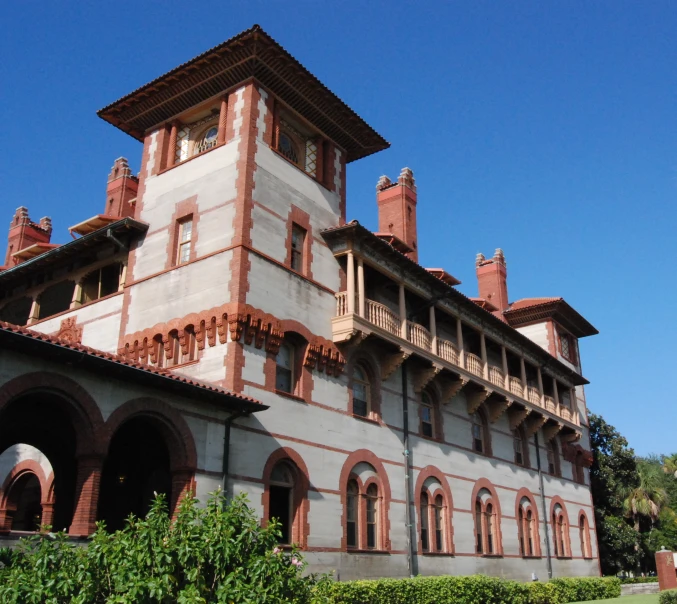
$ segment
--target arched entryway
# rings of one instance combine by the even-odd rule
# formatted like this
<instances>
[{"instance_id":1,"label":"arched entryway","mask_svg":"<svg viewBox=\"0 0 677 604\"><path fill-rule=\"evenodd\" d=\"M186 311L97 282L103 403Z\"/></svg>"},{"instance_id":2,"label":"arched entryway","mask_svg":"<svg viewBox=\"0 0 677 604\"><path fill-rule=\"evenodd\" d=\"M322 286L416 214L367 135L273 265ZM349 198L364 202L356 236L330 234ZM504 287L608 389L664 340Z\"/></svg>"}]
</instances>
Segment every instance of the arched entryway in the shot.
<instances>
[{"instance_id":1,"label":"arched entryway","mask_svg":"<svg viewBox=\"0 0 677 604\"><path fill-rule=\"evenodd\" d=\"M36 475L30 472L26 472L17 479L12 485L8 497L8 511L11 510L12 514L11 530L16 531L34 531L38 530L42 521L41 490L40 482Z\"/></svg>"},{"instance_id":2,"label":"arched entryway","mask_svg":"<svg viewBox=\"0 0 677 604\"><path fill-rule=\"evenodd\" d=\"M53 492L49 495L54 508L50 523L54 530L71 530L75 524L76 534L89 534L94 528L83 512L91 507L89 500L94 490L85 486L91 472L81 460L96 458L97 454L93 434L102 424L100 412L93 400L79 384L62 375L39 372L22 375L4 384L0 389L0 453L15 445L22 443L36 448L49 460L53 473ZM30 506L35 496L34 482L27 475L14 483L11 490L21 494L17 502ZM23 518L20 524L31 524L30 518ZM12 530L16 530L16 523L12 519ZM44 504L45 493L41 492L40 496Z\"/></svg>"},{"instance_id":3,"label":"arched entryway","mask_svg":"<svg viewBox=\"0 0 677 604\"><path fill-rule=\"evenodd\" d=\"M173 408L165 403L151 399L140 399L126 403L115 411L104 425L103 434L109 444L102 474L97 518L104 521L108 530L113 531L123 528L130 513L142 519L147 513L156 494L164 493L172 514L181 495L191 488L196 466L196 451L192 434L182 416Z\"/></svg>"}]
</instances>

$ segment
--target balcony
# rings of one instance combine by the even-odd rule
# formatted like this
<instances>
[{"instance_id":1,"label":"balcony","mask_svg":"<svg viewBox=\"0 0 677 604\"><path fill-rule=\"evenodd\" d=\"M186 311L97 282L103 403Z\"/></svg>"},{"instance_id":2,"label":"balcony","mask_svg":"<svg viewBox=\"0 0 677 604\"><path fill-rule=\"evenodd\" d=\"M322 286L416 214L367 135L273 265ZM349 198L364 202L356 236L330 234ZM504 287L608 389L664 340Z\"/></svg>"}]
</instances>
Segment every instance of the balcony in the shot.
<instances>
[{"instance_id":1,"label":"balcony","mask_svg":"<svg viewBox=\"0 0 677 604\"><path fill-rule=\"evenodd\" d=\"M407 354L415 354L432 362L434 367L445 368L460 376L464 384L472 382L489 394L495 393L503 396L509 406L511 401L518 402L530 411L538 409L545 419L559 419L580 427L578 413L559 403L551 396L542 395L539 389L525 384L519 377L506 375L501 368L484 363L481 357L468 351L461 352L453 342L434 336L426 327L410 320L403 321L397 313L384 304L364 298L363 317L359 312L359 302L356 295L350 306L347 292L340 292L336 294L337 316L332 320L333 342L345 342L357 334L376 335L398 346Z\"/></svg>"}]
</instances>

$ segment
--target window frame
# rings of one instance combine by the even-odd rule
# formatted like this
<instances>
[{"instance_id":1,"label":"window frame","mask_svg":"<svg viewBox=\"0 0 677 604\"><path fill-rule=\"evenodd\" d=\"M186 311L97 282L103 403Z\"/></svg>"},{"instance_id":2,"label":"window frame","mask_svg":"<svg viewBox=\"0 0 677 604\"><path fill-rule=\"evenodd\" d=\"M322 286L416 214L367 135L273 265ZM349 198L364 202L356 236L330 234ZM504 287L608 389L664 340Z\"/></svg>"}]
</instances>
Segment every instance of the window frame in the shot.
<instances>
[{"instance_id":1,"label":"window frame","mask_svg":"<svg viewBox=\"0 0 677 604\"><path fill-rule=\"evenodd\" d=\"M365 507L365 549L370 550L379 550L380 536L379 523L380 517L379 512L380 505L379 488L375 481L370 481L367 486L364 493ZM370 511L373 518L373 520L370 520ZM370 546L370 539L372 543Z\"/></svg>"},{"instance_id":2,"label":"window frame","mask_svg":"<svg viewBox=\"0 0 677 604\"><path fill-rule=\"evenodd\" d=\"M554 554L556 558L571 558L569 538L569 526L564 507L558 502L554 504L551 519L553 538Z\"/></svg>"},{"instance_id":3,"label":"window frame","mask_svg":"<svg viewBox=\"0 0 677 604\"><path fill-rule=\"evenodd\" d=\"M500 506L494 494L486 486L479 489L475 498L475 555L490 557L499 557L503 556L503 552L500 522Z\"/></svg>"},{"instance_id":4,"label":"window frame","mask_svg":"<svg viewBox=\"0 0 677 604\"><path fill-rule=\"evenodd\" d=\"M194 215L191 214L176 220L176 247L174 261L174 266L180 266L188 263L195 258L193 258L193 253L195 236L194 235L195 228L194 219ZM190 223L190 231L188 240L183 240L185 228ZM182 261L182 253L184 249L187 249L187 258Z\"/></svg>"},{"instance_id":5,"label":"window frame","mask_svg":"<svg viewBox=\"0 0 677 604\"><path fill-rule=\"evenodd\" d=\"M435 412L435 403L433 397L425 391L421 393L421 399L419 405L419 433L423 438L436 439L437 437L437 430ZM428 410L429 416L429 421L424 419L425 410ZM426 433L426 425L429 425L429 434Z\"/></svg>"},{"instance_id":6,"label":"window frame","mask_svg":"<svg viewBox=\"0 0 677 604\"><path fill-rule=\"evenodd\" d=\"M581 512L579 516L579 537L581 541L581 554L584 559L592 559L592 545L590 535L590 529L587 517L584 512Z\"/></svg>"},{"instance_id":7,"label":"window frame","mask_svg":"<svg viewBox=\"0 0 677 604\"><path fill-rule=\"evenodd\" d=\"M346 489L346 543L347 549L359 549L360 539L360 488L358 480L354 477L350 477L348 481ZM351 531L350 533L349 524L353 524L353 543L350 543ZM351 520L351 500L352 502L352 508L354 519ZM351 486L354 486L354 491L351 491Z\"/></svg>"},{"instance_id":8,"label":"window frame","mask_svg":"<svg viewBox=\"0 0 677 604\"><path fill-rule=\"evenodd\" d=\"M558 345L561 356L566 360L576 365L577 363L576 345L573 336L569 333L560 328L557 329L558 336ZM566 343L566 353L565 351L565 347L564 343Z\"/></svg>"},{"instance_id":9,"label":"window frame","mask_svg":"<svg viewBox=\"0 0 677 604\"><path fill-rule=\"evenodd\" d=\"M485 417L480 410L476 410L472 415L471 424L471 435L472 439L471 448L474 453L487 456L491 456L491 452L487 422ZM479 442L481 446L481 450L477 448L477 443ZM478 434L482 437L478 439Z\"/></svg>"},{"instance_id":10,"label":"window frame","mask_svg":"<svg viewBox=\"0 0 677 604\"><path fill-rule=\"evenodd\" d=\"M302 226L295 222L292 222L291 228L290 247L290 268L297 273L305 276L307 250L306 249L306 245L308 234L308 230ZM300 246L295 246L295 235L299 235L301 239Z\"/></svg>"},{"instance_id":11,"label":"window frame","mask_svg":"<svg viewBox=\"0 0 677 604\"><path fill-rule=\"evenodd\" d=\"M547 441L546 446L546 452L548 467L548 473L553 476L561 477L561 469L559 452L555 438L554 437ZM552 453L552 465L550 458ZM554 472L550 470L554 468Z\"/></svg>"},{"instance_id":12,"label":"window frame","mask_svg":"<svg viewBox=\"0 0 677 604\"><path fill-rule=\"evenodd\" d=\"M275 357L275 391L279 393L290 395L297 396L298 386L297 358L297 346L292 342L285 338L281 344L278 352ZM286 390L279 387L279 382L280 370L289 372L289 377L290 389ZM280 355L284 349L289 350L289 367L284 367L279 363Z\"/></svg>"},{"instance_id":13,"label":"window frame","mask_svg":"<svg viewBox=\"0 0 677 604\"><path fill-rule=\"evenodd\" d=\"M372 390L370 377L369 373L361 363L357 363L354 367L352 373L351 395L352 397L352 415L359 418L368 419L372 419L373 412L372 405ZM367 401L363 401L355 396L355 383L362 385L365 389L366 397ZM363 415L355 412L355 401L357 400L366 404L366 413ZM361 379L355 376L357 371L361 372L365 379Z\"/></svg>"}]
</instances>

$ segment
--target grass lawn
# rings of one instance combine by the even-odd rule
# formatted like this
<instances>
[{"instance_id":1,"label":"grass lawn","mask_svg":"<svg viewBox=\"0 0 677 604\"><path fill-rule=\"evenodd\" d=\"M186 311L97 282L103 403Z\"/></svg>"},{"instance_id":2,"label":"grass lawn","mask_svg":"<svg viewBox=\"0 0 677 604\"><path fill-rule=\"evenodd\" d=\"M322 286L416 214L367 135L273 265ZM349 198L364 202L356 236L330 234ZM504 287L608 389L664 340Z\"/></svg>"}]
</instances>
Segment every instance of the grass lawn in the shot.
<instances>
[{"instance_id":1,"label":"grass lawn","mask_svg":"<svg viewBox=\"0 0 677 604\"><path fill-rule=\"evenodd\" d=\"M597 601L597 604L601 603L608 604L658 604L659 598L659 594L649 594L647 595L633 595L621 597L621 598ZM592 601L578 604L594 604Z\"/></svg>"}]
</instances>

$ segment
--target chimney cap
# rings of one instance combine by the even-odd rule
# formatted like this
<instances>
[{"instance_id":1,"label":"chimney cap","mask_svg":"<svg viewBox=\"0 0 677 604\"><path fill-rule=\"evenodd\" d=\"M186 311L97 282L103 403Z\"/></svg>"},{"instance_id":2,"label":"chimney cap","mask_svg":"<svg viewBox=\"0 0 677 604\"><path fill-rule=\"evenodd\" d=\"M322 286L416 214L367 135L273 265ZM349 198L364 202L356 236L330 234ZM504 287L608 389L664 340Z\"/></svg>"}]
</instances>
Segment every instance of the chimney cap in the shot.
<instances>
[{"instance_id":1,"label":"chimney cap","mask_svg":"<svg viewBox=\"0 0 677 604\"><path fill-rule=\"evenodd\" d=\"M380 191L385 189L391 186L392 182L388 176L384 175L382 175L379 179L376 186L377 191Z\"/></svg>"}]
</instances>

